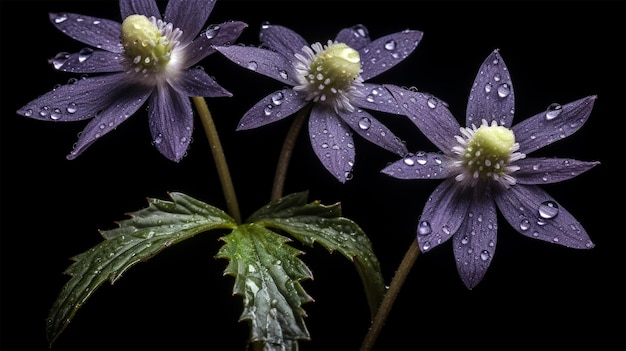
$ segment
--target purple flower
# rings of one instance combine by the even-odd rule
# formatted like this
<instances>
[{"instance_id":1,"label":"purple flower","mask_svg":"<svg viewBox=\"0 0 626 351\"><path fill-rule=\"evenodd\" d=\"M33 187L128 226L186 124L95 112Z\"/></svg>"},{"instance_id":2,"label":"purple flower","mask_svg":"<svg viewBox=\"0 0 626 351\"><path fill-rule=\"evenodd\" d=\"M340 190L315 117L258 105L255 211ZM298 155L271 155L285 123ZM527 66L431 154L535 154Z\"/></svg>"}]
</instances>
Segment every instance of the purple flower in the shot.
<instances>
[{"instance_id":1,"label":"purple flower","mask_svg":"<svg viewBox=\"0 0 626 351\"><path fill-rule=\"evenodd\" d=\"M307 128L314 152L328 171L343 183L351 177L355 156L353 131L376 145L403 156L408 152L404 143L365 109L397 114L403 113L388 92L381 85L364 82L382 73L399 63L415 50L422 37L422 31L407 30L382 37L372 42L366 27L359 25L341 30L334 40L330 40L324 45L318 42L310 45L300 35L285 27L274 25L263 25L260 34L261 47L239 46L223 46L216 49L236 64L274 79L290 87L272 92L247 111L240 121L237 130L253 129L285 118L312 104Z\"/></svg>"},{"instance_id":2,"label":"purple flower","mask_svg":"<svg viewBox=\"0 0 626 351\"><path fill-rule=\"evenodd\" d=\"M177 162L184 156L191 140L193 125L193 114L189 96L217 97L233 95L216 83L204 70L192 67L216 50L211 45L221 45L235 41L247 25L242 22L232 21L202 29L216 1L168 1L163 18L154 0L140 1L120 0L121 16L124 20L122 24L114 21L70 13L50 13L50 19L53 25L69 36L90 46L73 54L62 52L50 61L55 69L75 73L104 73L100 75L82 79L72 79L69 84L58 87L25 105L16 112L22 116L49 121L75 121L91 119L82 132L74 148L66 158L74 159L98 139L113 130L141 107L147 100L150 126L154 144L160 152L170 160Z\"/></svg>"},{"instance_id":3,"label":"purple flower","mask_svg":"<svg viewBox=\"0 0 626 351\"><path fill-rule=\"evenodd\" d=\"M497 207L509 224L518 232L529 237L577 249L587 249L595 247L581 224L563 207L539 186L573 178L599 164L599 162L585 162L567 158L525 157L529 153L573 134L585 123L591 112L596 96L590 96L564 105L552 104L546 110L513 126L514 94L510 75L497 49L483 63L471 89L466 114L466 128L461 128L444 103L431 95L392 86L386 86L413 122L442 152L420 152L393 163L381 171L386 174L399 179L443 179L442 183L434 190L424 207L417 229L417 239L420 249L425 252L451 239L458 272L466 287L471 289L481 281L494 256L497 238Z\"/></svg>"}]
</instances>

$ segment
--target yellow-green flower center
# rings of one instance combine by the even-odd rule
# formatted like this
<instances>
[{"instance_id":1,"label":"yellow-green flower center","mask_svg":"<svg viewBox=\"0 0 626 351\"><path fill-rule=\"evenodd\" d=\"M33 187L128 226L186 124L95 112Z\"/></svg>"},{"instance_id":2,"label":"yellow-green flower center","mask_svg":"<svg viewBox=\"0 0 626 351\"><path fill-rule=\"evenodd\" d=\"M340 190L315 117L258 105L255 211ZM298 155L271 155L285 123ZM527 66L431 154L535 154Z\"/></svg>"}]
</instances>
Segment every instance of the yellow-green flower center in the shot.
<instances>
[{"instance_id":1,"label":"yellow-green flower center","mask_svg":"<svg viewBox=\"0 0 626 351\"><path fill-rule=\"evenodd\" d=\"M122 26L121 40L126 54L138 72L146 69L157 72L166 67L170 60L173 49L178 42L172 42L172 40L161 27L171 27L171 24L163 24L159 27L153 17L152 21L145 16L141 15L130 15L123 21ZM165 28L170 30L166 32L171 34L171 28Z\"/></svg>"}]
</instances>

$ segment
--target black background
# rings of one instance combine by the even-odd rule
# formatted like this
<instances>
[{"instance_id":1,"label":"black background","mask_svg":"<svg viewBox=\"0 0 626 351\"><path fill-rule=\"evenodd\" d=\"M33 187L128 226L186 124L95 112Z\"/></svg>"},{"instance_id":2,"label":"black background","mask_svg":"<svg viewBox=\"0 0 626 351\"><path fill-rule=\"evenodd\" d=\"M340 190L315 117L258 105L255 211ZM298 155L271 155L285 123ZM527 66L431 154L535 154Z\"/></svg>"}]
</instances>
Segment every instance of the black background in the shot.
<instances>
[{"instance_id":1,"label":"black background","mask_svg":"<svg viewBox=\"0 0 626 351\"><path fill-rule=\"evenodd\" d=\"M531 154L601 161L601 165L574 179L543 187L582 223L597 246L591 250L575 250L530 239L515 232L500 218L498 249L484 280L472 291L466 289L457 275L450 242L418 258L379 338L376 349L625 349L625 144L625 7L623 1L461 2L439 1L261 1L219 0L206 24L235 19L249 24L238 42L258 44L258 29L263 21L289 26L311 42L332 39L340 29L360 23L367 26L373 39L407 28L425 31L423 40L409 59L371 81L416 87L447 101L453 114L463 123L469 90L482 60L497 47L510 71L516 96L516 123L539 112L553 102L566 103L590 95L599 95L590 119L578 133ZM180 191L221 208L226 208L213 162L199 119L188 155L178 165L166 159L152 146L144 109L71 162L65 158L86 122L57 124L27 119L14 113L19 107L75 75L54 71L46 61L60 51L76 52L85 46L63 35L49 23L47 12L72 12L120 21L117 2L87 1L2 1L1 16L1 174L2 184L1 247L1 349L46 349L45 320L49 309L68 277L62 274L73 256L101 242L97 229L109 229L128 212L146 207L146 197L167 198L167 191ZM86 303L51 349L245 349L249 330L246 322L238 322L243 300L232 294L232 277L222 275L227 261L215 259L221 233L208 232L182 243L127 271L115 285L104 284ZM398 157L357 138L354 179L342 185L327 173L313 154L305 134L300 135L286 181L286 193L309 190L311 198L327 204L342 201L343 215L356 221L369 234L388 283L415 235L415 226L425 200L439 181L401 181L381 175L379 170ZM291 119L250 131L233 131L243 113L261 98L280 87L277 82L242 69L216 54L201 63L234 97L207 100L222 139L244 218L268 201L276 159ZM315 302L304 305L312 340L299 343L302 350L358 349L369 325L369 312L356 271L344 257L319 247L305 248L293 243L307 252L301 257L314 273L314 280L302 283ZM410 151L436 150L406 118L379 114L379 118L406 141Z\"/></svg>"}]
</instances>

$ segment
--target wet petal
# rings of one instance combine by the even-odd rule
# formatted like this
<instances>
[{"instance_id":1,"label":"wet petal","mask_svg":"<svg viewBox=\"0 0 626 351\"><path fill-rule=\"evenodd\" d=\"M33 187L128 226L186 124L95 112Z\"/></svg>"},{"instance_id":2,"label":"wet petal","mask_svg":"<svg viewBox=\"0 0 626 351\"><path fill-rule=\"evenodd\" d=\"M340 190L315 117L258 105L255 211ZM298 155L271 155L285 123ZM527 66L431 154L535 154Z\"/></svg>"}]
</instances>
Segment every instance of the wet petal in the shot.
<instances>
[{"instance_id":1,"label":"wet petal","mask_svg":"<svg viewBox=\"0 0 626 351\"><path fill-rule=\"evenodd\" d=\"M470 94L466 114L466 127L473 125L479 126L484 118L489 124L494 120L500 125L510 128L514 114L514 94L510 74L498 50L494 50L483 62L475 79Z\"/></svg>"},{"instance_id":2,"label":"wet petal","mask_svg":"<svg viewBox=\"0 0 626 351\"><path fill-rule=\"evenodd\" d=\"M157 4L155 0L120 0L120 8L121 18L124 19L129 16L134 14L138 14L143 15L149 18L149 17L153 16L157 19L161 19L161 13L158 8Z\"/></svg>"},{"instance_id":3,"label":"wet petal","mask_svg":"<svg viewBox=\"0 0 626 351\"><path fill-rule=\"evenodd\" d=\"M394 114L403 115L405 114L405 110L400 107L397 102L391 94L383 85L364 83L364 86L359 86L355 88L360 92L351 98L351 103L355 106L367 109Z\"/></svg>"},{"instance_id":4,"label":"wet petal","mask_svg":"<svg viewBox=\"0 0 626 351\"><path fill-rule=\"evenodd\" d=\"M339 32L335 40L338 42L343 43L358 51L367 45L371 42L368 29L362 24L359 24L352 27L343 29Z\"/></svg>"},{"instance_id":5,"label":"wet petal","mask_svg":"<svg viewBox=\"0 0 626 351\"><path fill-rule=\"evenodd\" d=\"M203 59L212 54L216 51L213 46L234 44L243 31L247 27L246 23L238 21L229 21L216 25L212 25L198 37L191 42L185 49L184 62L182 65L185 67L191 67Z\"/></svg>"},{"instance_id":6,"label":"wet petal","mask_svg":"<svg viewBox=\"0 0 626 351\"><path fill-rule=\"evenodd\" d=\"M311 144L315 153L327 170L341 182L344 183L351 178L352 171L355 157L355 152L352 133L348 126L341 121L332 109L318 104L313 106L309 120L309 133Z\"/></svg>"},{"instance_id":7,"label":"wet petal","mask_svg":"<svg viewBox=\"0 0 626 351\"><path fill-rule=\"evenodd\" d=\"M164 17L165 21L173 24L174 27L181 29L183 33L180 39L181 44L185 45L191 42L200 32L205 25L210 14L215 4L215 0L170 0L167 4Z\"/></svg>"},{"instance_id":8,"label":"wet petal","mask_svg":"<svg viewBox=\"0 0 626 351\"><path fill-rule=\"evenodd\" d=\"M296 78L296 72L289 59L281 54L265 49L254 47L247 47L235 45L229 46L217 46L215 48L229 59L240 66L264 75L289 85L294 86L299 84Z\"/></svg>"},{"instance_id":9,"label":"wet petal","mask_svg":"<svg viewBox=\"0 0 626 351\"><path fill-rule=\"evenodd\" d=\"M131 89L124 89L124 83L127 79L125 73L117 73L79 80L75 83L64 85L51 91L28 103L16 112L20 115L41 120L62 121L77 121L94 117L99 111L107 108L111 105L116 104L118 99L126 98L121 92L127 93L132 92L131 96L143 96L150 93L150 88L142 89L138 86Z\"/></svg>"},{"instance_id":10,"label":"wet petal","mask_svg":"<svg viewBox=\"0 0 626 351\"><path fill-rule=\"evenodd\" d=\"M74 39L99 49L122 54L123 50L120 39L121 35L121 24L111 20L70 13L49 13L50 22L68 36Z\"/></svg>"},{"instance_id":11,"label":"wet petal","mask_svg":"<svg viewBox=\"0 0 626 351\"><path fill-rule=\"evenodd\" d=\"M456 144L454 136L459 135L460 125L448 109L447 104L438 99L430 94L408 90L392 85L384 85L390 92L404 110L404 112L425 136L436 146L445 153L449 153Z\"/></svg>"},{"instance_id":12,"label":"wet petal","mask_svg":"<svg viewBox=\"0 0 626 351\"><path fill-rule=\"evenodd\" d=\"M496 206L493 200L477 190L470 207L471 211L453 238L453 248L457 269L462 280L467 288L471 289L477 285L483 278L494 256L497 240L497 217Z\"/></svg>"},{"instance_id":13,"label":"wet petal","mask_svg":"<svg viewBox=\"0 0 626 351\"><path fill-rule=\"evenodd\" d=\"M77 53L72 54L60 53L54 58L50 60L56 69L66 72L77 73L101 73L120 72L124 70L123 61L123 54L99 50L94 50L90 48L85 48Z\"/></svg>"},{"instance_id":14,"label":"wet petal","mask_svg":"<svg viewBox=\"0 0 626 351\"><path fill-rule=\"evenodd\" d=\"M527 154L538 149L571 135L581 128L588 118L591 112L597 96L589 96L561 106L552 105L545 111L514 125L512 129L520 146L519 152Z\"/></svg>"},{"instance_id":15,"label":"wet petal","mask_svg":"<svg viewBox=\"0 0 626 351\"><path fill-rule=\"evenodd\" d=\"M294 55L297 53L302 53L302 48L310 45L302 36L290 29L283 26L265 24L261 26L260 35L261 46L282 54L291 62L292 66L296 60Z\"/></svg>"},{"instance_id":16,"label":"wet petal","mask_svg":"<svg viewBox=\"0 0 626 351\"><path fill-rule=\"evenodd\" d=\"M511 175L516 178L518 184L540 184L555 183L573 178L589 170L595 166L600 164L600 162L588 162L571 159L561 158L527 158L515 162L514 165L521 168Z\"/></svg>"},{"instance_id":17,"label":"wet petal","mask_svg":"<svg viewBox=\"0 0 626 351\"><path fill-rule=\"evenodd\" d=\"M149 123L154 143L158 150L165 156L172 161L179 162L185 154L190 143L193 130L193 115L191 103L188 97L178 93L168 86L165 86L158 89L156 94L153 95L149 102Z\"/></svg>"},{"instance_id":18,"label":"wet petal","mask_svg":"<svg viewBox=\"0 0 626 351\"><path fill-rule=\"evenodd\" d=\"M340 111L339 116L355 131L362 137L378 146L402 156L406 155L408 151L405 144L383 124L376 119L370 114L363 110L358 109L353 112Z\"/></svg>"},{"instance_id":19,"label":"wet petal","mask_svg":"<svg viewBox=\"0 0 626 351\"><path fill-rule=\"evenodd\" d=\"M237 130L243 130L256 128L261 126L281 120L293 114L303 108L308 102L301 98L291 89L284 89L275 92L262 99L249 110L245 114L240 121Z\"/></svg>"},{"instance_id":20,"label":"wet petal","mask_svg":"<svg viewBox=\"0 0 626 351\"><path fill-rule=\"evenodd\" d=\"M168 81L172 87L176 89L180 93L187 96L220 97L229 97L233 95L222 87L202 69L194 68L183 73L183 75L174 81Z\"/></svg>"},{"instance_id":21,"label":"wet petal","mask_svg":"<svg viewBox=\"0 0 626 351\"><path fill-rule=\"evenodd\" d=\"M471 192L464 191L453 178L449 178L440 183L433 192L426 203L418 224L417 235L418 243L421 251L425 252L445 242L455 234L468 214L469 207L471 203Z\"/></svg>"},{"instance_id":22,"label":"wet petal","mask_svg":"<svg viewBox=\"0 0 626 351\"><path fill-rule=\"evenodd\" d=\"M494 196L499 209L510 225L522 235L572 248L587 249L594 247L587 233L580 223L564 208L538 186L518 184L504 191L498 193Z\"/></svg>"},{"instance_id":23,"label":"wet petal","mask_svg":"<svg viewBox=\"0 0 626 351\"><path fill-rule=\"evenodd\" d=\"M402 179L443 179L448 177L452 174L450 165L452 161L442 154L438 153L417 152L417 153L408 155L401 159L386 166L381 172L395 178Z\"/></svg>"},{"instance_id":24,"label":"wet petal","mask_svg":"<svg viewBox=\"0 0 626 351\"><path fill-rule=\"evenodd\" d=\"M384 36L373 41L364 47L358 50L361 58L361 64L362 70L361 77L365 80L372 78L388 70L403 60L415 50L422 37L423 33L415 30L404 30L404 31Z\"/></svg>"},{"instance_id":25,"label":"wet petal","mask_svg":"<svg viewBox=\"0 0 626 351\"><path fill-rule=\"evenodd\" d=\"M150 95L150 91L133 89L121 89L110 93L110 98L106 99L108 103L87 125L80 134L80 136L71 153L67 155L67 159L71 160L76 158L81 154L91 145L101 137L117 128L121 123L125 121L139 109Z\"/></svg>"}]
</instances>

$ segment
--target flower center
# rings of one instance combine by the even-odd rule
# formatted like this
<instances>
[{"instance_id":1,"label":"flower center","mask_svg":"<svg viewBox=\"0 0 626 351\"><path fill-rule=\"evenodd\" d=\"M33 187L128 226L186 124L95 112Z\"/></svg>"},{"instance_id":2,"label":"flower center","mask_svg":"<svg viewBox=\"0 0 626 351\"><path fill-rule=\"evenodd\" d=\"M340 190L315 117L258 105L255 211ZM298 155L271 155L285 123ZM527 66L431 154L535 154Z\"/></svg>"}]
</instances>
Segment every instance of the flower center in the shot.
<instances>
[{"instance_id":1,"label":"flower center","mask_svg":"<svg viewBox=\"0 0 626 351\"><path fill-rule=\"evenodd\" d=\"M122 24L121 40L127 56L130 60L132 66L136 72L146 74L153 72L160 72L168 68L168 64L174 59L173 55L174 50L178 44L182 32L179 28L174 29L172 23L166 23L161 20L157 20L152 16L149 20L146 16L140 15L131 15L126 18Z\"/></svg>"},{"instance_id":2,"label":"flower center","mask_svg":"<svg viewBox=\"0 0 626 351\"><path fill-rule=\"evenodd\" d=\"M341 109L353 112L354 108L350 101L352 96L358 95L357 86L362 86L363 81L360 75L361 68L360 55L356 50L343 43L328 41L327 45L323 46L318 42L309 47L303 47L303 54L298 53L295 55L298 60L295 67L299 74L298 79L300 84L294 87L295 91L300 91L306 94L306 100L325 103L331 106L337 111Z\"/></svg>"},{"instance_id":3,"label":"flower center","mask_svg":"<svg viewBox=\"0 0 626 351\"><path fill-rule=\"evenodd\" d=\"M510 165L511 162L524 158L524 154L517 152L519 144L515 142L515 136L511 129L498 125L494 120L490 126L484 119L480 127L461 128L462 136L455 136L460 146L455 146L452 151L460 157L457 164L463 170L455 179L460 182L465 182L472 186L476 185L481 180L492 179L508 187L515 184L516 180L509 174L517 171L519 167Z\"/></svg>"}]
</instances>

